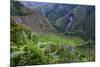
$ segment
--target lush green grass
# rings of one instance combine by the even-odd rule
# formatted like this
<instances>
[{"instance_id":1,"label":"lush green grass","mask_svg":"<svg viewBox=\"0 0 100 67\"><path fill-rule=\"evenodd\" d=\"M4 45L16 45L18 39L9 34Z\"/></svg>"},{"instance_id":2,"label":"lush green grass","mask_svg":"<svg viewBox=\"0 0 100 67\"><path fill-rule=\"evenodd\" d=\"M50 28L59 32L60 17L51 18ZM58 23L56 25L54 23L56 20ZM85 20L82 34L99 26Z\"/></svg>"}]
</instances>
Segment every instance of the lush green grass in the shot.
<instances>
[{"instance_id":1,"label":"lush green grass","mask_svg":"<svg viewBox=\"0 0 100 67\"><path fill-rule=\"evenodd\" d=\"M59 45L64 45L75 46L82 45L83 42L84 44L84 40L78 37L71 37L67 36L69 37L63 35L49 34L44 34L42 33L37 36L39 42L41 42L45 44L45 43L49 43Z\"/></svg>"}]
</instances>

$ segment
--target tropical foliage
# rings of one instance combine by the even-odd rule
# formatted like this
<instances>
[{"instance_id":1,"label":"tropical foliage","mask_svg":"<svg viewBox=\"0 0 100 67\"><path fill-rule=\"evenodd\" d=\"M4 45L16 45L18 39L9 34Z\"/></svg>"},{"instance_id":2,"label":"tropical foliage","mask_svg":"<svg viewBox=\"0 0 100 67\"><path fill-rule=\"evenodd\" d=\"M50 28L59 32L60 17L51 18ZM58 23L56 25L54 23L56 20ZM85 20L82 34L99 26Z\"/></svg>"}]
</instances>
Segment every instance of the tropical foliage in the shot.
<instances>
[{"instance_id":1,"label":"tropical foliage","mask_svg":"<svg viewBox=\"0 0 100 67\"><path fill-rule=\"evenodd\" d=\"M92 42L93 46L91 48L91 41L89 42L83 42L85 41L81 38L77 37L67 37L62 35L58 36L53 34L43 34L45 33L36 34L32 33L29 29L25 28L25 26L21 25L19 25L13 22L12 24L11 22L11 66L22 65L28 65L45 64L51 64L58 63L75 62L94 61L95 59L94 52L93 48L94 50L94 45Z\"/></svg>"}]
</instances>

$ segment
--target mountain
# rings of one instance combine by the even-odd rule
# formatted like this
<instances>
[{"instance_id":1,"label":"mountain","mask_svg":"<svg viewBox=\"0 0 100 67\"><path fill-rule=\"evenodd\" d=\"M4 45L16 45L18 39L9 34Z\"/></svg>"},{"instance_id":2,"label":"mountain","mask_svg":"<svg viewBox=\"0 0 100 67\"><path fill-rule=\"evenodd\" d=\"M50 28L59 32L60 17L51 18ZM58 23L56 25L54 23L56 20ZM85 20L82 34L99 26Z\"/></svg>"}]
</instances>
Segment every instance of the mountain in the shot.
<instances>
[{"instance_id":1,"label":"mountain","mask_svg":"<svg viewBox=\"0 0 100 67\"><path fill-rule=\"evenodd\" d=\"M22 4L28 8L33 11L36 11L40 13L44 16L45 16L50 20L53 25L57 19L64 16L64 15L77 6L78 5L66 4L68 5L65 4L53 3L39 2L34 2L28 1L30 2L24 1L20 1Z\"/></svg>"},{"instance_id":2,"label":"mountain","mask_svg":"<svg viewBox=\"0 0 100 67\"><path fill-rule=\"evenodd\" d=\"M37 2L33 2L29 1L31 2L23 1L25 2L21 1L20 3L21 3L28 8L33 11L39 12L41 15L46 17L50 20L50 24L52 24L59 32L63 33L67 33L74 34L75 32L75 36L77 34L80 36L84 37L86 39L95 40L95 8L94 6L84 5L67 4L66 6L66 4L52 3Z\"/></svg>"},{"instance_id":3,"label":"mountain","mask_svg":"<svg viewBox=\"0 0 100 67\"><path fill-rule=\"evenodd\" d=\"M56 19L55 25L57 29L62 31L63 32L75 32L79 31L82 32L87 39L93 39L94 41L95 37L95 7L93 6L79 6L75 8L68 13L64 16L60 18L57 20Z\"/></svg>"},{"instance_id":4,"label":"mountain","mask_svg":"<svg viewBox=\"0 0 100 67\"><path fill-rule=\"evenodd\" d=\"M64 33L68 35L69 32L71 36L71 34L73 35L74 33L76 37L76 33L79 37L81 36L85 38L86 39L95 40L95 8L94 6L84 5L75 5L69 4L65 5L67 4L51 3L38 2L34 2L28 1L30 2L24 1L20 1L19 7L20 6L24 7L22 8L21 9L15 6L15 9L18 9L18 12L24 15L25 20L22 20L23 19L22 15L21 17L19 15L20 20L21 19L22 23L26 25L32 29L32 31L45 31L43 30L47 31L45 32L52 30L50 29L54 30L56 28L58 32ZM35 27L34 24L32 26L32 22L33 23L35 23L38 22L40 23L35 24ZM35 20L30 18L35 17L33 18L37 19L37 21L33 21ZM49 28L46 30L44 29L46 29L47 26ZM13 11L17 13L17 10ZM13 19L16 19L14 16ZM36 18L37 16L38 18L38 19ZM43 28L42 30L40 29ZM45 19L45 23L44 21Z\"/></svg>"},{"instance_id":5,"label":"mountain","mask_svg":"<svg viewBox=\"0 0 100 67\"><path fill-rule=\"evenodd\" d=\"M34 32L39 32L52 33L56 33L56 29L51 25L49 20L45 17L41 15L37 12L36 11L32 11L25 7L24 5L17 1L13 1L11 7L11 13L12 11L11 15L12 13L11 20L12 20L17 23L19 24L23 24L24 25L28 28L32 30Z\"/></svg>"},{"instance_id":6,"label":"mountain","mask_svg":"<svg viewBox=\"0 0 100 67\"><path fill-rule=\"evenodd\" d=\"M14 15L18 16L21 16L22 14L22 16L26 14L33 12L31 11L18 1L11 1L11 6L10 4L11 8L11 13L10 11L11 15L12 16L16 16Z\"/></svg>"}]
</instances>

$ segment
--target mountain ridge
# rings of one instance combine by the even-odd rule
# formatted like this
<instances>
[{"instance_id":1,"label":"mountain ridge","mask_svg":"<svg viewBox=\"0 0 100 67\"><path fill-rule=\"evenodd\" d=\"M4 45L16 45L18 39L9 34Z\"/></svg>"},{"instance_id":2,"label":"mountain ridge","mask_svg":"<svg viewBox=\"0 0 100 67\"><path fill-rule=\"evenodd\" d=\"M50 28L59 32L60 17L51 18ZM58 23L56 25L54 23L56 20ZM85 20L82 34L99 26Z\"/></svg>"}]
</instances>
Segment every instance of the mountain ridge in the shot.
<instances>
[{"instance_id":1,"label":"mountain ridge","mask_svg":"<svg viewBox=\"0 0 100 67\"><path fill-rule=\"evenodd\" d=\"M20 5L17 7L19 8L14 10L16 11L18 11L20 8L20 10L23 9L23 11L21 11L25 13L21 15L19 15L11 16L11 20L15 21L16 23L25 25L28 29L29 28L34 32L39 32L52 33L56 33L56 29L51 25L49 20L45 17L41 15L37 12L35 11L28 10L26 9L28 8L24 7L24 10L22 5ZM15 4L14 3L12 7L14 8L16 5L16 3L18 4L22 4L20 2L14 2ZM11 9L13 10L15 9ZM14 5L15 5L15 6L14 7ZM12 11L12 12L13 12L14 11ZM19 12L20 14L20 11ZM17 13L18 15L18 12Z\"/></svg>"}]
</instances>

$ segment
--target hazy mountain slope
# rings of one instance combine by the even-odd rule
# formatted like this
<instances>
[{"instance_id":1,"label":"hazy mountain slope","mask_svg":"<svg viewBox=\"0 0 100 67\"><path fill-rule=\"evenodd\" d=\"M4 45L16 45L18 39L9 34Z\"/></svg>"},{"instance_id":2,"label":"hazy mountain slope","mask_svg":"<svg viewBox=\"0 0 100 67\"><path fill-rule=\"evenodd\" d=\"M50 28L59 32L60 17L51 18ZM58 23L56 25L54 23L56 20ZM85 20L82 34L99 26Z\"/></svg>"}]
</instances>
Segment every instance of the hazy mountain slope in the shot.
<instances>
[{"instance_id":1,"label":"hazy mountain slope","mask_svg":"<svg viewBox=\"0 0 100 67\"><path fill-rule=\"evenodd\" d=\"M13 19L16 23L20 23L23 24L29 28L34 32L47 32L45 33L54 32L52 33L56 32L54 28L52 27L47 18L44 17L35 13L31 13L33 14L30 14L26 16L12 16L12 21Z\"/></svg>"},{"instance_id":2,"label":"hazy mountain slope","mask_svg":"<svg viewBox=\"0 0 100 67\"><path fill-rule=\"evenodd\" d=\"M20 2L19 7L20 6L24 7L25 5L24 9L21 9L17 7L20 12L22 12L22 14L26 16L22 17L21 18L20 16L21 20L25 18L26 19L22 21L23 24L28 25L28 28L29 26L32 30L33 31L43 31L47 32L51 30L52 29L53 31L55 26L57 30L58 28L58 31L63 33L66 32L77 32L77 31L82 33L85 37L90 39L94 39L95 23L95 7L93 6L78 5L64 4L52 3L34 2L20 1ZM32 16L34 16L34 19L32 19ZM27 11L27 9L29 9L31 10ZM33 10L34 14L30 12L32 12ZM27 8L26 10L25 7L27 7ZM23 6L22 5L20 5L21 4L23 4ZM50 22L48 20L49 18ZM18 10L14 11L15 12ZM25 15L28 14L27 16ZM46 17L48 18L45 18ZM35 20L36 19L38 20ZM27 23L28 22L30 23Z\"/></svg>"},{"instance_id":3,"label":"hazy mountain slope","mask_svg":"<svg viewBox=\"0 0 100 67\"><path fill-rule=\"evenodd\" d=\"M31 2L23 1L25 2L21 1L20 1L23 5L30 9L34 11L38 11L39 12L44 16L45 16L50 20L53 25L57 19L64 16L65 15L71 10L77 6L78 5L67 4L66 6L66 4L52 3L36 2Z\"/></svg>"},{"instance_id":4,"label":"hazy mountain slope","mask_svg":"<svg viewBox=\"0 0 100 67\"><path fill-rule=\"evenodd\" d=\"M11 1L11 6L10 4L11 8L11 16L19 16L24 15L30 13L32 13L32 11L27 8L22 4L18 1Z\"/></svg>"},{"instance_id":5,"label":"hazy mountain slope","mask_svg":"<svg viewBox=\"0 0 100 67\"><path fill-rule=\"evenodd\" d=\"M13 13L15 15L11 16L11 19L17 23L24 24L27 27L30 28L34 32L56 33L56 31L55 28L50 23L49 20L46 17L42 16L38 12L32 11L31 10L28 11L27 8L24 7L20 2L14 2L14 4L11 7L13 7L13 8L11 8L12 12L16 12L17 11L17 13ZM22 12L21 9L22 9ZM20 15L21 12L21 15ZM18 6L17 5L18 5ZM16 7L17 6L17 7ZM24 7L24 8L23 7ZM18 8L18 9L17 9ZM24 14L23 13L24 13Z\"/></svg>"},{"instance_id":6,"label":"hazy mountain slope","mask_svg":"<svg viewBox=\"0 0 100 67\"><path fill-rule=\"evenodd\" d=\"M84 36L89 39L93 39L94 41L95 37L94 39L95 35L95 31L94 33L95 29L95 7L93 6L85 5L87 6L83 5L75 5L69 4L65 5L67 4L52 3L36 2L29 2L25 1L25 2L22 1L21 3L25 5L23 6L25 6L31 10L34 11L34 10L37 11L42 15L48 18L49 19L51 24L56 27L57 30L58 28L58 31L63 33L64 32L73 32L77 33L78 32L82 34L82 36Z\"/></svg>"},{"instance_id":7,"label":"hazy mountain slope","mask_svg":"<svg viewBox=\"0 0 100 67\"><path fill-rule=\"evenodd\" d=\"M68 13L64 16L56 20L55 25L55 27L59 30L63 32L75 32L79 30L88 38L90 39L94 39L95 34L94 36L95 32L95 8L92 6L79 6L75 8Z\"/></svg>"}]
</instances>

